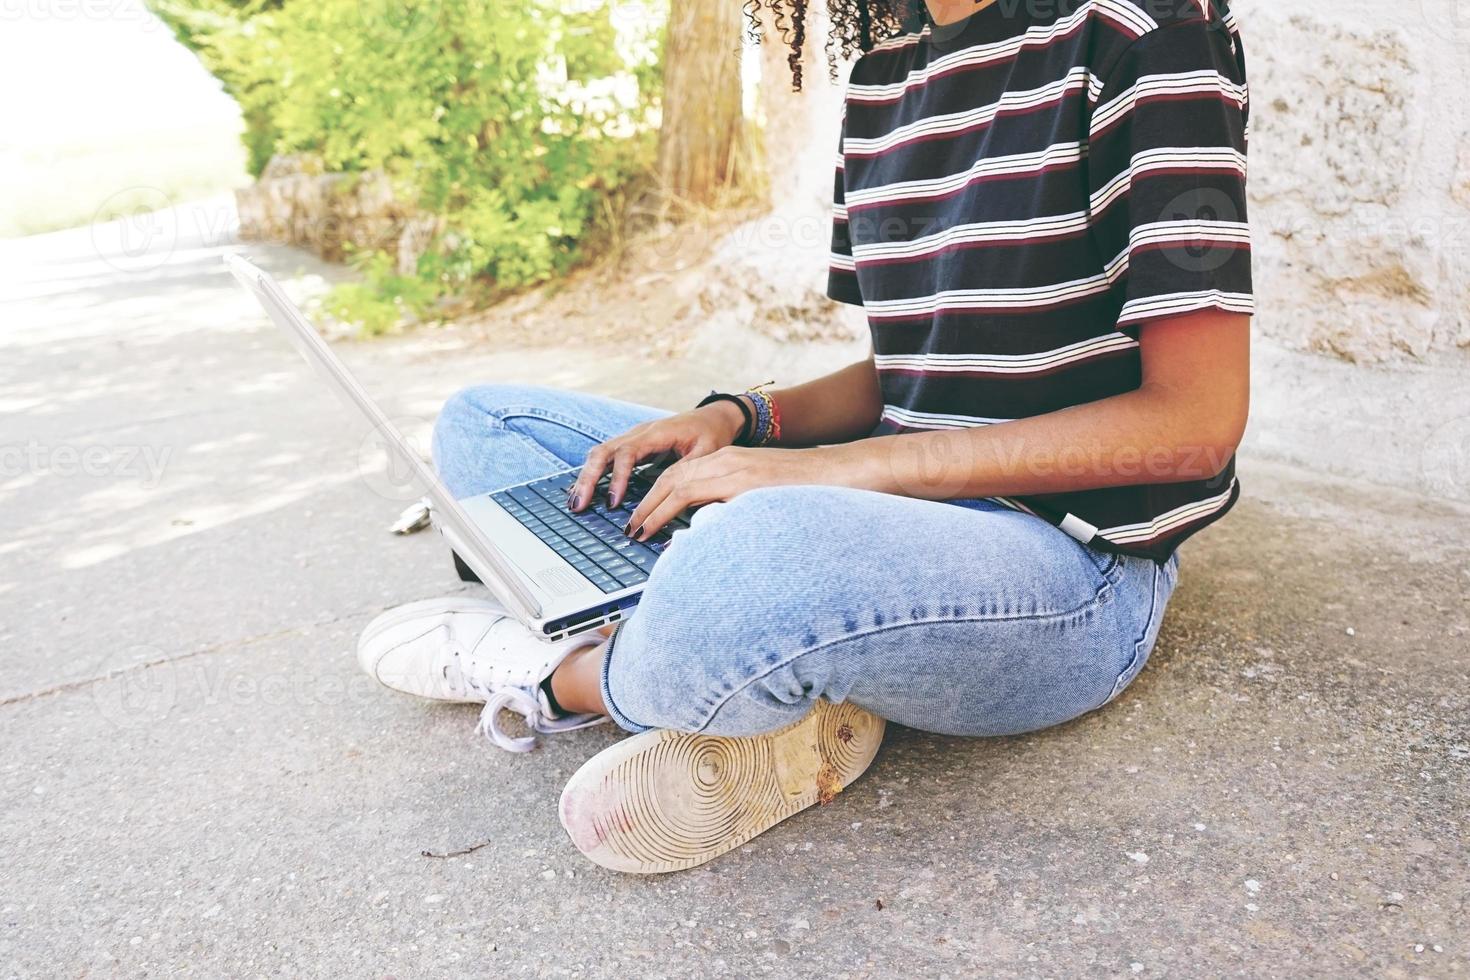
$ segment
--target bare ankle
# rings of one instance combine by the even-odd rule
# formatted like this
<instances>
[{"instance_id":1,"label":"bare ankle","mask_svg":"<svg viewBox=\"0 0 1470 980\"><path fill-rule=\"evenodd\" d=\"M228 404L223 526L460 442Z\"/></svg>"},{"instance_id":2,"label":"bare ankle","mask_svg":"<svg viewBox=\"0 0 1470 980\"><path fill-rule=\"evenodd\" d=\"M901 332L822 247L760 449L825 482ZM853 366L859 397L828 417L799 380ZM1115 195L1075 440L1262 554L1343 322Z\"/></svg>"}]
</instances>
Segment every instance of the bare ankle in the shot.
<instances>
[{"instance_id":1,"label":"bare ankle","mask_svg":"<svg viewBox=\"0 0 1470 980\"><path fill-rule=\"evenodd\" d=\"M601 688L602 666L606 649L606 643L580 649L564 659L551 675L550 681L551 693L557 703L564 711L575 714L607 714Z\"/></svg>"}]
</instances>

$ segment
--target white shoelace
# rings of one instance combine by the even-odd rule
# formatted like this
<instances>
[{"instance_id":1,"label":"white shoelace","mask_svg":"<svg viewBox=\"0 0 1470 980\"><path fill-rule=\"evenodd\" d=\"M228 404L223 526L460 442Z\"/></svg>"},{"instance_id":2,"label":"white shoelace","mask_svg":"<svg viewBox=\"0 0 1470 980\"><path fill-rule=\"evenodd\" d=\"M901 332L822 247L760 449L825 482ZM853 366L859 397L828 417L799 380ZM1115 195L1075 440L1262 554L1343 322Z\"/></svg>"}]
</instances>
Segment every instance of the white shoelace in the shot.
<instances>
[{"instance_id":1,"label":"white shoelace","mask_svg":"<svg viewBox=\"0 0 1470 980\"><path fill-rule=\"evenodd\" d=\"M536 734L552 734L571 731L606 723L609 718L596 715L570 715L563 718L549 718L544 713L538 695L512 686L493 691L482 712L476 731L489 739L492 743L509 752L524 753L532 750L537 743ZM521 716L533 734L527 737L512 737L500 725L500 714L505 709Z\"/></svg>"},{"instance_id":2,"label":"white shoelace","mask_svg":"<svg viewBox=\"0 0 1470 980\"><path fill-rule=\"evenodd\" d=\"M536 735L561 733L590 727L608 722L609 718L599 715L569 715L559 718L549 716L542 704L537 691L513 686L483 685L463 667L460 658L456 657L455 662L445 668L445 678L452 685L485 697L486 701L476 728L477 733L483 735L498 747L513 753L531 752L537 742ZM501 727L500 716L502 711L510 711L522 717L532 734L527 737L513 737Z\"/></svg>"}]
</instances>

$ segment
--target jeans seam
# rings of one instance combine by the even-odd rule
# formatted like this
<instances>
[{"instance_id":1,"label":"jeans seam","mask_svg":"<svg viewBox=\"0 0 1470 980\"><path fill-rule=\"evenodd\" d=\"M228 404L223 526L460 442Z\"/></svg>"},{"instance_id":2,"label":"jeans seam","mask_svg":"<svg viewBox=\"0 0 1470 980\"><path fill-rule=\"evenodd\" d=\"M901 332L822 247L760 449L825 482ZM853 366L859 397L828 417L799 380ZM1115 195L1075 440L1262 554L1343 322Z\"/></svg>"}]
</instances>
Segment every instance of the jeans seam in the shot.
<instances>
[{"instance_id":1,"label":"jeans seam","mask_svg":"<svg viewBox=\"0 0 1470 980\"><path fill-rule=\"evenodd\" d=\"M551 465L563 470L575 467L554 453L532 435L515 429L506 424L507 419L518 417L535 418L561 426L579 435L601 442L607 441L597 434L584 431L572 420L564 416L556 416L533 409L494 409L484 411L492 426L516 436L526 442L529 449L533 450L542 459ZM525 481L517 481L513 486Z\"/></svg>"},{"instance_id":2,"label":"jeans seam","mask_svg":"<svg viewBox=\"0 0 1470 980\"><path fill-rule=\"evenodd\" d=\"M1095 597L1072 610L1058 613L999 616L935 617L883 625L849 633L800 650L745 680L716 701L695 731L702 732L711 724L724 706L749 687L779 670L812 653L850 641L917 626L963 623L1039 622L1068 619L1095 608L1107 601L1102 594L1108 590L1103 588Z\"/></svg>"},{"instance_id":3,"label":"jeans seam","mask_svg":"<svg viewBox=\"0 0 1470 980\"><path fill-rule=\"evenodd\" d=\"M1150 591L1150 604L1148 612L1143 621L1142 631L1137 640L1133 641L1133 654L1128 663L1115 681L1113 689L1103 704L1106 705L1116 699L1128 685L1122 683L1124 678L1141 672L1140 660L1145 654L1139 649L1147 639L1156 611L1159 611L1160 588L1163 580L1163 567L1154 562L1152 587ZM1133 681L1130 677L1129 684Z\"/></svg>"},{"instance_id":4,"label":"jeans seam","mask_svg":"<svg viewBox=\"0 0 1470 980\"><path fill-rule=\"evenodd\" d=\"M612 436L607 434L602 430L593 431L582 421L572 417L534 407L502 408L488 412L504 427L509 428L506 423L509 419L521 417L537 419L561 426L587 438L592 439L600 443L608 441ZM516 433L531 439L537 441L525 433Z\"/></svg>"},{"instance_id":5,"label":"jeans seam","mask_svg":"<svg viewBox=\"0 0 1470 980\"><path fill-rule=\"evenodd\" d=\"M1090 545L1082 545L1087 552L1087 557L1102 579L1109 584L1115 584L1121 577L1124 567L1120 553L1094 548ZM1097 561L1095 556L1102 556L1103 561Z\"/></svg>"}]
</instances>

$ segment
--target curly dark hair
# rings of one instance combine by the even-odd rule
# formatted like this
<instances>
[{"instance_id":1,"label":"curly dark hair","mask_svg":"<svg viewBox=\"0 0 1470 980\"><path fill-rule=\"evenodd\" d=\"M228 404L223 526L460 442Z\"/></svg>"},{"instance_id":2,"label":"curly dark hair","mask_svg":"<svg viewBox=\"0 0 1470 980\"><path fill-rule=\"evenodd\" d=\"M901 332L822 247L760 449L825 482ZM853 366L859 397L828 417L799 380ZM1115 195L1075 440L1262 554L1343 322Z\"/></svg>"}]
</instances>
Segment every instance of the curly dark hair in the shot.
<instances>
[{"instance_id":1,"label":"curly dark hair","mask_svg":"<svg viewBox=\"0 0 1470 980\"><path fill-rule=\"evenodd\" d=\"M830 73L835 78L837 61L868 50L884 39L902 31L915 29L928 14L923 0L825 0L832 29L825 45ZM750 40L756 44L765 40L761 15L764 10L769 12L769 25L790 50L787 61L791 69L794 89L801 89L803 79L802 55L807 39L806 26L811 0L744 0Z\"/></svg>"}]
</instances>

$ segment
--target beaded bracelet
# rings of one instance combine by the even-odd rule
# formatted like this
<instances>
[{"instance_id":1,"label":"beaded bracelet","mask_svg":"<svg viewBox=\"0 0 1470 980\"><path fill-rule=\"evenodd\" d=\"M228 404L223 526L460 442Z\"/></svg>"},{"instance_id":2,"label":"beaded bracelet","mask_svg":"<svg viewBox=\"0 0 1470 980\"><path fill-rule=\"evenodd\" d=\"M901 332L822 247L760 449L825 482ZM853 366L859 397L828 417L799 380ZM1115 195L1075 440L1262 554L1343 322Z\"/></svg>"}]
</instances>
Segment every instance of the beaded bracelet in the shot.
<instances>
[{"instance_id":1,"label":"beaded bracelet","mask_svg":"<svg viewBox=\"0 0 1470 980\"><path fill-rule=\"evenodd\" d=\"M749 440L747 444L751 446L763 446L768 441L770 425L770 416L768 403L756 391L750 390L745 393L752 405L756 420Z\"/></svg>"},{"instance_id":2,"label":"beaded bracelet","mask_svg":"<svg viewBox=\"0 0 1470 980\"><path fill-rule=\"evenodd\" d=\"M768 445L780 439L780 424L779 413L774 400L761 386L746 391L755 408L757 421L751 445L760 446Z\"/></svg>"},{"instance_id":3,"label":"beaded bracelet","mask_svg":"<svg viewBox=\"0 0 1470 980\"><path fill-rule=\"evenodd\" d=\"M777 443L782 439L782 433L781 416L779 406L772 395L765 395L769 404L772 419L771 424L770 442Z\"/></svg>"}]
</instances>

